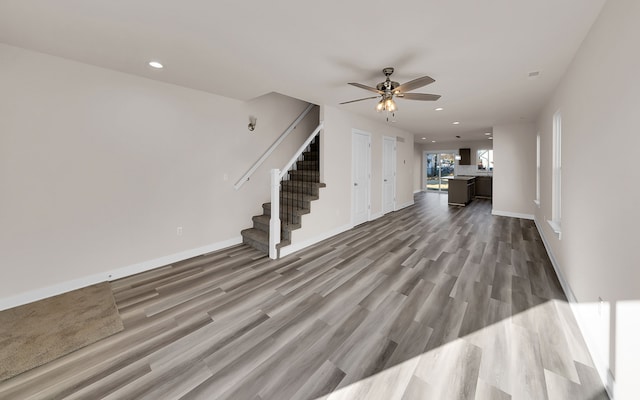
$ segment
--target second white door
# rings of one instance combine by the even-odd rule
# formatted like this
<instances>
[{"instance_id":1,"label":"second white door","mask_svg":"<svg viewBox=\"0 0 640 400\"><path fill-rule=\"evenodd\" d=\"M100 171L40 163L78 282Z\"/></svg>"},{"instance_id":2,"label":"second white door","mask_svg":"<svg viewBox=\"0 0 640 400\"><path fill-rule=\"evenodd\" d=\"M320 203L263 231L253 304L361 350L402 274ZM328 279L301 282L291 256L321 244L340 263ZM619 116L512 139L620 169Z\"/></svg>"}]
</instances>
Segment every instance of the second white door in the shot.
<instances>
[{"instance_id":1,"label":"second white door","mask_svg":"<svg viewBox=\"0 0 640 400\"><path fill-rule=\"evenodd\" d=\"M370 147L371 139L369 134L361 131L353 130L352 139L352 185L353 190L352 195L352 222L354 226L368 221L370 217Z\"/></svg>"}]
</instances>

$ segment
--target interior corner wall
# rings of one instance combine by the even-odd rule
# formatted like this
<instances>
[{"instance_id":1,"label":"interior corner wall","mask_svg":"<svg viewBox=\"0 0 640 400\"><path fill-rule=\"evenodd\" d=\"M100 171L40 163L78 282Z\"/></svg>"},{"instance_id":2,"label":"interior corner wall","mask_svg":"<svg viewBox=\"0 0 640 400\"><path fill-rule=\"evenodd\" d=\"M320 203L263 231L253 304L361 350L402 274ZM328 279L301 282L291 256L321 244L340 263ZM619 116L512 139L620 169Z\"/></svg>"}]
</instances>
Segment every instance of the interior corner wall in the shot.
<instances>
[{"instance_id":1,"label":"interior corner wall","mask_svg":"<svg viewBox=\"0 0 640 400\"><path fill-rule=\"evenodd\" d=\"M352 164L352 129L362 130L371 134L371 215L373 219L382 215L382 187L383 183L382 168L383 136L399 137L396 142L396 209L413 204L414 154L413 134L393 127L384 122L366 118L331 106L322 106L324 127L321 140L324 153L321 157L322 176L327 188L320 189L319 199L311 203L311 213L303 216L301 229L292 232L293 243L313 243L330 233L334 234L351 228Z\"/></svg>"},{"instance_id":2,"label":"interior corner wall","mask_svg":"<svg viewBox=\"0 0 640 400\"><path fill-rule=\"evenodd\" d=\"M281 168L318 123L318 110L313 111L242 188L236 192L232 186L303 110L308 103L274 93L262 96L246 103L198 91L0 44L0 252L1 256L0 308L7 308L38 297L109 279L160 262L241 242L240 231L251 226L251 216L262 213L261 204L269 199L269 168ZM257 129L252 134L247 128L249 114L257 117ZM182 227L182 236L177 236L177 227Z\"/></svg>"},{"instance_id":3,"label":"interior corner wall","mask_svg":"<svg viewBox=\"0 0 640 400\"><path fill-rule=\"evenodd\" d=\"M640 148L638 105L640 101L640 54L637 43L640 32L640 3L636 0L611 0L606 2L598 18L585 39L552 98L540 113L537 126L541 136L541 204L535 216L560 275L577 302L572 307L602 377L614 392L616 400L635 399L640 391L640 381L636 378L640 367L640 255L638 248L640 189L635 183L636 160L634 151ZM552 117L558 110L562 118L562 179L561 238L556 237L546 222L551 217L552 159Z\"/></svg>"},{"instance_id":4,"label":"interior corner wall","mask_svg":"<svg viewBox=\"0 0 640 400\"><path fill-rule=\"evenodd\" d=\"M528 218L533 219L536 182L536 132L534 124L523 123L497 126L493 127L494 170L493 177L493 214Z\"/></svg>"}]
</instances>

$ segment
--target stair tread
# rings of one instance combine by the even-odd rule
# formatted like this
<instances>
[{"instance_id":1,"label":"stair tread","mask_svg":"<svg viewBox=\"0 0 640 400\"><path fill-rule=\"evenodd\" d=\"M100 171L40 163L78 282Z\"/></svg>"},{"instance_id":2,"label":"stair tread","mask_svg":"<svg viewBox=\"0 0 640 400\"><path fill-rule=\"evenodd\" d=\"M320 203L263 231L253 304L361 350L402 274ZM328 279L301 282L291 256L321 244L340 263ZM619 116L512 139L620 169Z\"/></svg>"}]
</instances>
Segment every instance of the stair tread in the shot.
<instances>
[{"instance_id":1,"label":"stair tread","mask_svg":"<svg viewBox=\"0 0 640 400\"><path fill-rule=\"evenodd\" d=\"M266 244L268 245L269 241L269 235L268 233L258 229L254 228L249 228L241 231L241 235L248 238L261 243Z\"/></svg>"},{"instance_id":2,"label":"stair tread","mask_svg":"<svg viewBox=\"0 0 640 400\"><path fill-rule=\"evenodd\" d=\"M248 239L252 242L256 242L263 246L266 246L268 249L269 241L269 236L266 232L259 230L255 228L249 228L241 231L242 237ZM287 239L281 239L280 243L277 246L278 249L290 245L291 241Z\"/></svg>"},{"instance_id":3,"label":"stair tread","mask_svg":"<svg viewBox=\"0 0 640 400\"><path fill-rule=\"evenodd\" d=\"M271 217L263 214L263 215L254 216L252 219L255 223L256 222L266 225L269 225ZM281 221L281 230L287 230L291 231L292 230L298 229L302 226L299 224L288 223L285 221Z\"/></svg>"},{"instance_id":4,"label":"stair tread","mask_svg":"<svg viewBox=\"0 0 640 400\"><path fill-rule=\"evenodd\" d=\"M281 198L284 199L290 199L304 201L311 201L319 199L319 196L301 193L299 192L290 191L286 190L282 190L281 193L282 194Z\"/></svg>"},{"instance_id":5,"label":"stair tread","mask_svg":"<svg viewBox=\"0 0 640 400\"><path fill-rule=\"evenodd\" d=\"M305 185L315 186L322 187L326 187L326 184L321 182L305 181L286 180L281 183L284 185L292 185L296 186Z\"/></svg>"},{"instance_id":6,"label":"stair tread","mask_svg":"<svg viewBox=\"0 0 640 400\"><path fill-rule=\"evenodd\" d=\"M295 207L286 207L286 209L281 207L280 210L281 213L287 212L291 212L293 214L298 216L302 215L307 214L311 211L307 208ZM271 203L269 202L263 204L263 209L268 209L270 212L271 208Z\"/></svg>"}]
</instances>

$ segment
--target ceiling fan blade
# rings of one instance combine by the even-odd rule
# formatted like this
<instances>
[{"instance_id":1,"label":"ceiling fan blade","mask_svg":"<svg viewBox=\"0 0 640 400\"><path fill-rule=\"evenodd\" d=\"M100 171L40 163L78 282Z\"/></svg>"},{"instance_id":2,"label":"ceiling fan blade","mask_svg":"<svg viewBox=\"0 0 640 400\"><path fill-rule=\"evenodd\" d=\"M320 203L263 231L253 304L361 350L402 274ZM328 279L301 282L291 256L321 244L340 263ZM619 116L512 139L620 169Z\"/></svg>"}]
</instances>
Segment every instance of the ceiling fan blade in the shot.
<instances>
[{"instance_id":1,"label":"ceiling fan blade","mask_svg":"<svg viewBox=\"0 0 640 400\"><path fill-rule=\"evenodd\" d=\"M357 102L365 100L376 99L379 97L377 96L372 96L374 97L370 97L354 100L348 101L340 103L338 104L346 104L350 103Z\"/></svg>"},{"instance_id":2,"label":"ceiling fan blade","mask_svg":"<svg viewBox=\"0 0 640 400\"><path fill-rule=\"evenodd\" d=\"M397 87L394 91L394 93L398 93L398 92L402 93L410 91L427 85L436 81L429 76L425 76L405 83Z\"/></svg>"},{"instance_id":3,"label":"ceiling fan blade","mask_svg":"<svg viewBox=\"0 0 640 400\"><path fill-rule=\"evenodd\" d=\"M430 94L416 93L403 93L396 96L400 98L411 100L432 101L438 100L441 96L441 95Z\"/></svg>"},{"instance_id":4,"label":"ceiling fan blade","mask_svg":"<svg viewBox=\"0 0 640 400\"><path fill-rule=\"evenodd\" d=\"M357 87L360 88L377 93L378 94L383 94L384 92L372 87L357 83L347 83L349 84Z\"/></svg>"}]
</instances>

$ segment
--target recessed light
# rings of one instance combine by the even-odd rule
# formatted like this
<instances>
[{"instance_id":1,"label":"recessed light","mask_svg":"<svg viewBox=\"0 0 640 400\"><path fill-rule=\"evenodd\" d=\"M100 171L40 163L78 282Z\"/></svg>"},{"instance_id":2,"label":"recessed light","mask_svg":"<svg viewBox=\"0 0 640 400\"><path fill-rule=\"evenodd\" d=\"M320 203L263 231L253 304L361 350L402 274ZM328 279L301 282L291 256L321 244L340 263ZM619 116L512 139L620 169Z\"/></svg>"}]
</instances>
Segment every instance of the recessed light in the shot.
<instances>
[{"instance_id":1,"label":"recessed light","mask_svg":"<svg viewBox=\"0 0 640 400\"><path fill-rule=\"evenodd\" d=\"M156 61L151 61L147 64L150 66L156 69L162 69L163 67L163 66L160 62Z\"/></svg>"},{"instance_id":2,"label":"recessed light","mask_svg":"<svg viewBox=\"0 0 640 400\"><path fill-rule=\"evenodd\" d=\"M434 140L430 141L433 143L436 143L436 141Z\"/></svg>"},{"instance_id":3,"label":"recessed light","mask_svg":"<svg viewBox=\"0 0 640 400\"><path fill-rule=\"evenodd\" d=\"M484 133L484 135L489 136L491 135L491 132L488 132Z\"/></svg>"},{"instance_id":4,"label":"recessed light","mask_svg":"<svg viewBox=\"0 0 640 400\"><path fill-rule=\"evenodd\" d=\"M488 137L489 140L492 140L494 138L492 137Z\"/></svg>"},{"instance_id":5,"label":"recessed light","mask_svg":"<svg viewBox=\"0 0 640 400\"><path fill-rule=\"evenodd\" d=\"M461 123L458 121L453 122L454 125L458 125Z\"/></svg>"},{"instance_id":6,"label":"recessed light","mask_svg":"<svg viewBox=\"0 0 640 400\"><path fill-rule=\"evenodd\" d=\"M444 109L441 107L437 107L439 108L435 108L435 111L441 111Z\"/></svg>"},{"instance_id":7,"label":"recessed light","mask_svg":"<svg viewBox=\"0 0 640 400\"><path fill-rule=\"evenodd\" d=\"M423 137L420 139L425 140L426 140L426 137Z\"/></svg>"}]
</instances>

